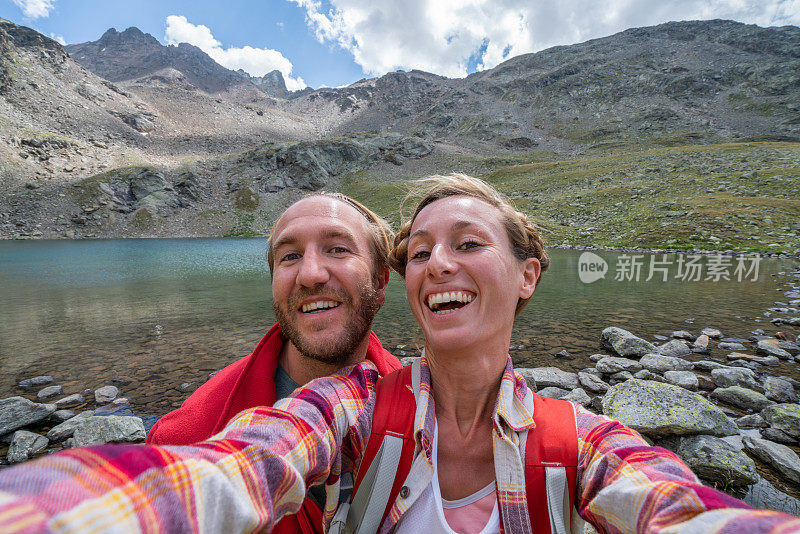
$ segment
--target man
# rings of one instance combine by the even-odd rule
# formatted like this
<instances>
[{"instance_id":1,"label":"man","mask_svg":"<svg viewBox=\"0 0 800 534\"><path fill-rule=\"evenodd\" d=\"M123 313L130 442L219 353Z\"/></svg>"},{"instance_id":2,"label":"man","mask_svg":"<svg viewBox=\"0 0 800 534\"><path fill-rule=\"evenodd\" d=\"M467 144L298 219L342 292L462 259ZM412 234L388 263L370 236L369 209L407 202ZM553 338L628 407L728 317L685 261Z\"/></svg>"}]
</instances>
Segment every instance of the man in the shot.
<instances>
[{"instance_id":1,"label":"man","mask_svg":"<svg viewBox=\"0 0 800 534\"><path fill-rule=\"evenodd\" d=\"M268 262L272 280L273 306L278 323L272 327L251 354L221 370L186 400L181 407L160 419L149 433L147 443L157 445L183 445L205 440L221 430L240 411L257 406L271 405L313 379L331 374L343 367L369 358L383 375L401 367L399 361L384 349L370 327L383 302L389 277L388 254L391 232L387 224L364 206L344 195L321 193L301 199L286 210L275 223L269 239ZM324 487L315 486L297 515L288 517L277 525L275 532L317 532L322 523L320 506L324 504Z\"/></svg>"}]
</instances>

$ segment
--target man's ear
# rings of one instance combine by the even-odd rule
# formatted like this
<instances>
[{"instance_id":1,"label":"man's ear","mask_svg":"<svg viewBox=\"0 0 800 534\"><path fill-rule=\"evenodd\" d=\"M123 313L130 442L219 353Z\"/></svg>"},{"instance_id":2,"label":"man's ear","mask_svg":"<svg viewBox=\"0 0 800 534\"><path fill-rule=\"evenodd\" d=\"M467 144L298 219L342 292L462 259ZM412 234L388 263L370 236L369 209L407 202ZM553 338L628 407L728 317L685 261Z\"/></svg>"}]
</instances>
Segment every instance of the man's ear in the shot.
<instances>
[{"instance_id":1,"label":"man's ear","mask_svg":"<svg viewBox=\"0 0 800 534\"><path fill-rule=\"evenodd\" d=\"M540 261L536 258L527 258L522 264L522 284L520 287L520 299L526 299L531 297L535 289L536 285L541 273L541 266Z\"/></svg>"},{"instance_id":2,"label":"man's ear","mask_svg":"<svg viewBox=\"0 0 800 534\"><path fill-rule=\"evenodd\" d=\"M384 302L385 298L385 290L388 283L390 277L391 271L388 267L383 267L385 268L380 269L376 276L376 288L378 295L377 299L380 305Z\"/></svg>"}]
</instances>

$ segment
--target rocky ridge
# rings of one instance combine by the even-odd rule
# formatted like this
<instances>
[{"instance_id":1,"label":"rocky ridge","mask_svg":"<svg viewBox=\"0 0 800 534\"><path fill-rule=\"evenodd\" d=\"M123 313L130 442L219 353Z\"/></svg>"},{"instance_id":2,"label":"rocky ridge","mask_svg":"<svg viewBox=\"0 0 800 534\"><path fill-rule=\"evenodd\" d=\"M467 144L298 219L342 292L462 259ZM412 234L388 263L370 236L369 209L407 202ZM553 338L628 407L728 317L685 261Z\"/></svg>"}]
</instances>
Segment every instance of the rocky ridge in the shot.
<instances>
[{"instance_id":1,"label":"rocky ridge","mask_svg":"<svg viewBox=\"0 0 800 534\"><path fill-rule=\"evenodd\" d=\"M197 48L185 45L167 47L137 29L109 30L98 41L65 47L27 28L1 21L0 100L0 235L9 238L262 235L272 222L269 215L302 193L306 169L299 165L286 169L285 184L252 189L260 205L278 203L248 221L225 193L245 176L255 179L263 162L238 158L241 153L293 142L320 143L365 131L378 138L390 133L419 138L437 147L434 155L416 160L379 158L334 175L324 188L344 190L362 200L387 200L377 211L393 217L405 182L415 176L463 169L477 175L520 176L509 193L522 201L524 210L545 212L557 238L573 244L598 244L596 236L618 236L624 245L771 251L768 247L798 238L790 222L800 208L789 201L800 169L792 155L798 135L797 28L762 28L726 21L682 22L629 30L609 37L511 58L497 67L456 80L418 71L396 72L341 88L287 93L280 72L254 78L222 67ZM184 209L167 211L152 220L101 216L88 226L80 222L85 206L76 201L72 185L111 170L124 174L129 167L154 169L168 181L190 171L207 187L207 195ZM711 183L727 196L753 197L759 210L776 214L754 213L758 243L729 242L715 234L717 207L694 206ZM740 158L719 141L777 139L779 169L760 156L760 147ZM579 170L610 158L622 158L640 150L632 165L585 178ZM714 141L700 160L653 147L691 146ZM548 182L558 167L571 171L539 199L536 182ZM608 193L610 205L592 214L583 195L600 198ZM669 195L653 207L655 180L668 179ZM319 153L321 168L336 166L337 154ZM621 198L630 202L642 214L618 207ZM764 234L782 234L773 243ZM689 196L679 206L674 195ZM607 217L623 217L622 227ZM739 205L739 213L748 214L752 209Z\"/></svg>"}]
</instances>

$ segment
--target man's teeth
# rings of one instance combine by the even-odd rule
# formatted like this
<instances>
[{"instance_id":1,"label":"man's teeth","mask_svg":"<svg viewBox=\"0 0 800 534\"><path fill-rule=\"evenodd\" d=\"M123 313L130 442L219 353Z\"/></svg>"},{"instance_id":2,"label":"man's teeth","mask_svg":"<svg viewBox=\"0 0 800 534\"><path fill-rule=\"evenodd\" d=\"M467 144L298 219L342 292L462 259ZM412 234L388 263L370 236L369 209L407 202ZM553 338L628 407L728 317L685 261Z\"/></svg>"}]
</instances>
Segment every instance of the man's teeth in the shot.
<instances>
[{"instance_id":1,"label":"man's teeth","mask_svg":"<svg viewBox=\"0 0 800 534\"><path fill-rule=\"evenodd\" d=\"M436 309L441 305L453 302L468 304L476 297L470 293L458 291L446 292L429 295L428 300L428 306L433 312L445 314L456 310L455 309L441 310Z\"/></svg>"},{"instance_id":2,"label":"man's teeth","mask_svg":"<svg viewBox=\"0 0 800 534\"><path fill-rule=\"evenodd\" d=\"M338 307L341 303L332 301L318 301L305 304L303 304L301 308L301 312L305 313L317 310L332 308Z\"/></svg>"}]
</instances>

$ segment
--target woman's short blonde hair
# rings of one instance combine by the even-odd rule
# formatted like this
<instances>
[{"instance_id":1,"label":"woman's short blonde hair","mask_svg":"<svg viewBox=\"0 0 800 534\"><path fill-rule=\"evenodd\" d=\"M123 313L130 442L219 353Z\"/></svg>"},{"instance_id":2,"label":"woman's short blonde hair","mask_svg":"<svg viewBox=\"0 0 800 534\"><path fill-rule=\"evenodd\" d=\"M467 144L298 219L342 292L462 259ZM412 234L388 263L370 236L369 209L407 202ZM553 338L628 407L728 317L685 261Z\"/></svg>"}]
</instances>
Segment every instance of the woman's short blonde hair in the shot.
<instances>
[{"instance_id":1,"label":"woman's short blonde hair","mask_svg":"<svg viewBox=\"0 0 800 534\"><path fill-rule=\"evenodd\" d=\"M530 258L537 258L541 265L541 273L545 272L551 263L545 249L543 241L534 223L523 213L516 210L507 197L482 180L461 173L455 173L447 176L434 175L423 178L417 181L403 202L401 212L409 201L417 201L413 215L405 220L395 237L389 260L391 267L404 277L408 251L408 240L411 228L418 214L428 205L438 200L453 196L469 196L483 201L498 209L500 216L500 220L506 230L514 256L521 261ZM530 299L519 299L516 308L515 315L519 314Z\"/></svg>"}]
</instances>

